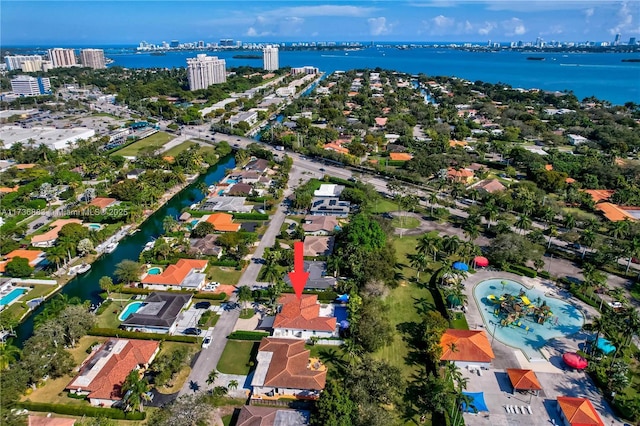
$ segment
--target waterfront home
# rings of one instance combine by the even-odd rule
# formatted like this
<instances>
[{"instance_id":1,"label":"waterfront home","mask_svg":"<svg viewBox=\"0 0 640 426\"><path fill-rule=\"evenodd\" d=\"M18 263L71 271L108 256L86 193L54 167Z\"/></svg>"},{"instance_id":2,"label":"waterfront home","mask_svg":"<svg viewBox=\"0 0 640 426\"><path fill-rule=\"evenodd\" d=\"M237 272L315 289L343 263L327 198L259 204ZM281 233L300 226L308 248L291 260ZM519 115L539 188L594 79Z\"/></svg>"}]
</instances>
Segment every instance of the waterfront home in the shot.
<instances>
[{"instance_id":1,"label":"waterfront home","mask_svg":"<svg viewBox=\"0 0 640 426\"><path fill-rule=\"evenodd\" d=\"M254 206L245 204L246 197L217 196L208 198L202 205L200 209L210 211L235 212L250 212Z\"/></svg>"},{"instance_id":2,"label":"waterfront home","mask_svg":"<svg viewBox=\"0 0 640 426\"><path fill-rule=\"evenodd\" d=\"M266 399L276 399L280 397L296 397L300 399L317 399L325 386L327 370L320 360L310 358L310 351L305 348L305 340L283 339L265 336L262 340L258 349L257 360L257 366L251 384L253 392L251 398L255 400Z\"/></svg>"},{"instance_id":3,"label":"waterfront home","mask_svg":"<svg viewBox=\"0 0 640 426\"><path fill-rule=\"evenodd\" d=\"M346 187L342 185L330 184L321 184L319 188L314 191L314 197L339 197L345 188Z\"/></svg>"},{"instance_id":4,"label":"waterfront home","mask_svg":"<svg viewBox=\"0 0 640 426\"><path fill-rule=\"evenodd\" d=\"M329 276L326 275L327 269L327 263L323 261L304 261L304 271L309 273L309 277L305 286L305 290L323 291L329 289L333 289L335 286L337 281L335 277ZM287 273L284 278L285 284L291 286L291 282Z\"/></svg>"},{"instance_id":5,"label":"waterfront home","mask_svg":"<svg viewBox=\"0 0 640 426\"><path fill-rule=\"evenodd\" d=\"M67 224L72 223L82 224L82 220L73 218L71 219L59 219L49 224L50 229L42 234L32 235L31 242L32 246L37 247L52 247L57 239L59 231L63 226Z\"/></svg>"},{"instance_id":6,"label":"waterfront home","mask_svg":"<svg viewBox=\"0 0 640 426\"><path fill-rule=\"evenodd\" d=\"M119 326L129 331L133 331L149 333L172 334L175 330L177 326L177 319L181 312L190 302L193 294L187 293L154 292L147 297L139 308L124 321Z\"/></svg>"},{"instance_id":7,"label":"waterfront home","mask_svg":"<svg viewBox=\"0 0 640 426\"><path fill-rule=\"evenodd\" d=\"M601 418L595 409L591 401L585 398L562 396L557 396L557 409L562 418L563 424L566 426L605 426Z\"/></svg>"},{"instance_id":8,"label":"waterfront home","mask_svg":"<svg viewBox=\"0 0 640 426\"><path fill-rule=\"evenodd\" d=\"M273 426L277 425L288 426L305 426L309 424L309 411L296 410L278 407L272 407L243 405L240 410L236 424L236 426Z\"/></svg>"},{"instance_id":9,"label":"waterfront home","mask_svg":"<svg viewBox=\"0 0 640 426\"><path fill-rule=\"evenodd\" d=\"M4 274L7 263L17 257L24 258L28 260L30 266L34 268L38 266L41 262L45 260L45 252L38 250L33 250L17 249L10 252L3 256L4 260L0 262L0 272Z\"/></svg>"},{"instance_id":10,"label":"waterfront home","mask_svg":"<svg viewBox=\"0 0 640 426\"><path fill-rule=\"evenodd\" d=\"M332 316L321 316L321 306L318 302L317 295L304 294L299 301L295 294L284 294L278 301L278 312L274 318L273 327L273 336L284 338L303 339L307 340L313 337L326 338L337 337L336 318Z\"/></svg>"},{"instance_id":11,"label":"waterfront home","mask_svg":"<svg viewBox=\"0 0 640 426\"><path fill-rule=\"evenodd\" d=\"M145 370L159 352L160 346L159 341L147 340L118 339L113 338L108 340L87 358L80 367L79 372L65 389L74 394L86 396L92 406L111 407L115 402L124 398L121 389L127 376L133 370Z\"/></svg>"},{"instance_id":12,"label":"waterfront home","mask_svg":"<svg viewBox=\"0 0 640 426\"><path fill-rule=\"evenodd\" d=\"M334 240L334 236L310 236L312 235L304 237L304 256L307 257L328 256L333 252Z\"/></svg>"},{"instance_id":13,"label":"waterfront home","mask_svg":"<svg viewBox=\"0 0 640 426\"><path fill-rule=\"evenodd\" d=\"M312 201L312 205L310 211L311 215L319 215L343 217L347 217L350 211L350 206L352 204L348 201L342 201L335 197L315 197Z\"/></svg>"},{"instance_id":14,"label":"waterfront home","mask_svg":"<svg viewBox=\"0 0 640 426\"><path fill-rule=\"evenodd\" d=\"M305 234L310 235L314 235L318 236L323 235L328 235L340 229L338 220L336 216L319 216L307 215L304 219L302 225Z\"/></svg>"},{"instance_id":15,"label":"waterfront home","mask_svg":"<svg viewBox=\"0 0 640 426\"><path fill-rule=\"evenodd\" d=\"M211 223L216 231L221 232L236 232L241 228L241 224L237 223L233 223L233 217L231 214L223 213L215 213L202 218L207 222Z\"/></svg>"},{"instance_id":16,"label":"waterfront home","mask_svg":"<svg viewBox=\"0 0 640 426\"><path fill-rule=\"evenodd\" d=\"M137 169L133 169L126 172L126 179L139 179L137 178L145 172L145 170L144 169L136 168Z\"/></svg>"},{"instance_id":17,"label":"waterfront home","mask_svg":"<svg viewBox=\"0 0 640 426\"><path fill-rule=\"evenodd\" d=\"M209 234L204 237L196 239L190 239L190 246L189 253L197 255L202 255L211 256L215 257L219 259L223 253L223 249L215 243L220 234Z\"/></svg>"},{"instance_id":18,"label":"waterfront home","mask_svg":"<svg viewBox=\"0 0 640 426\"><path fill-rule=\"evenodd\" d=\"M140 281L144 288L159 290L180 289L199 290L204 286L206 279L205 271L208 264L208 260L188 259L180 259L176 264L168 266L161 274L147 274Z\"/></svg>"},{"instance_id":19,"label":"waterfront home","mask_svg":"<svg viewBox=\"0 0 640 426\"><path fill-rule=\"evenodd\" d=\"M233 185L228 189L227 193L231 196L238 196L251 195L254 191L254 189L252 185L247 183L238 183Z\"/></svg>"},{"instance_id":20,"label":"waterfront home","mask_svg":"<svg viewBox=\"0 0 640 426\"><path fill-rule=\"evenodd\" d=\"M96 197L87 205L91 207L98 209L102 212L105 212L107 208L111 207L117 204L119 202L114 198L100 197Z\"/></svg>"},{"instance_id":21,"label":"waterfront home","mask_svg":"<svg viewBox=\"0 0 640 426\"><path fill-rule=\"evenodd\" d=\"M488 369L495 356L484 330L467 330L447 329L442 335L440 343L443 351L439 361L447 361L455 363L460 368L469 367L479 369Z\"/></svg>"},{"instance_id":22,"label":"waterfront home","mask_svg":"<svg viewBox=\"0 0 640 426\"><path fill-rule=\"evenodd\" d=\"M245 170L251 170L256 171L260 173L264 173L268 168L269 164L269 161L265 159L255 159L251 161L245 166Z\"/></svg>"}]
</instances>

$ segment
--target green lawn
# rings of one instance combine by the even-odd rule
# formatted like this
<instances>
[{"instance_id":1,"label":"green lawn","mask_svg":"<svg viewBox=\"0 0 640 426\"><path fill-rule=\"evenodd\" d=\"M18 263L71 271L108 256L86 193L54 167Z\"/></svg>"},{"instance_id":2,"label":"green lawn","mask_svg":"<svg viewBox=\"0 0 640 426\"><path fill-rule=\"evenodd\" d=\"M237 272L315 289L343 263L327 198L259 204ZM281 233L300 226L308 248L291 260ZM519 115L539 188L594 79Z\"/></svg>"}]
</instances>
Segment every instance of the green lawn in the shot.
<instances>
[{"instance_id":1,"label":"green lawn","mask_svg":"<svg viewBox=\"0 0 640 426\"><path fill-rule=\"evenodd\" d=\"M174 138L174 136L164 132L159 132L150 136L135 142L113 153L113 154L117 155L128 156L137 156L139 151L147 147L155 147L156 149L161 147Z\"/></svg>"},{"instance_id":2,"label":"green lawn","mask_svg":"<svg viewBox=\"0 0 640 426\"><path fill-rule=\"evenodd\" d=\"M190 147L196 145L200 146L202 152L211 151L215 151L215 148L212 146L203 146L193 141L189 140L182 143L170 149L163 154L166 156L170 156L175 157L180 153L186 150Z\"/></svg>"},{"instance_id":3,"label":"green lawn","mask_svg":"<svg viewBox=\"0 0 640 426\"><path fill-rule=\"evenodd\" d=\"M451 328L463 330L469 330L469 326L467 322L466 318L464 314L460 312L456 312L453 318L449 321Z\"/></svg>"},{"instance_id":4,"label":"green lawn","mask_svg":"<svg viewBox=\"0 0 640 426\"><path fill-rule=\"evenodd\" d=\"M46 296L57 289L57 285L33 285L29 291L23 295L15 302L3 310L4 315L18 319L22 317L28 310L26 303L26 301Z\"/></svg>"},{"instance_id":5,"label":"green lawn","mask_svg":"<svg viewBox=\"0 0 640 426\"><path fill-rule=\"evenodd\" d=\"M419 220L413 217L394 217L391 223L394 227L398 228L409 229L417 228L420 224Z\"/></svg>"},{"instance_id":6,"label":"green lawn","mask_svg":"<svg viewBox=\"0 0 640 426\"><path fill-rule=\"evenodd\" d=\"M372 204L371 209L371 213L382 213L394 211L398 211L398 206L395 202L382 198Z\"/></svg>"},{"instance_id":7,"label":"green lawn","mask_svg":"<svg viewBox=\"0 0 640 426\"><path fill-rule=\"evenodd\" d=\"M251 369L255 367L255 357L260 342L231 340L227 340L226 345L219 362L218 361L217 370L225 374L248 375ZM252 361L254 362L253 366L248 365Z\"/></svg>"},{"instance_id":8,"label":"green lawn","mask_svg":"<svg viewBox=\"0 0 640 426\"><path fill-rule=\"evenodd\" d=\"M243 271L241 270L237 270L233 267L210 266L207 271L207 278L210 280L219 282L223 284L234 285L238 284L238 283Z\"/></svg>"},{"instance_id":9,"label":"green lawn","mask_svg":"<svg viewBox=\"0 0 640 426\"><path fill-rule=\"evenodd\" d=\"M343 354L343 352L340 346L322 345L306 345L306 349L310 350L310 358L319 358L321 361L327 368L329 372L334 371L334 364L341 361Z\"/></svg>"},{"instance_id":10,"label":"green lawn","mask_svg":"<svg viewBox=\"0 0 640 426\"><path fill-rule=\"evenodd\" d=\"M102 328L118 328L121 322L118 318L118 316L128 304L130 301L122 302L122 309L120 306L120 302L113 301L100 315L96 316L96 326Z\"/></svg>"}]
</instances>

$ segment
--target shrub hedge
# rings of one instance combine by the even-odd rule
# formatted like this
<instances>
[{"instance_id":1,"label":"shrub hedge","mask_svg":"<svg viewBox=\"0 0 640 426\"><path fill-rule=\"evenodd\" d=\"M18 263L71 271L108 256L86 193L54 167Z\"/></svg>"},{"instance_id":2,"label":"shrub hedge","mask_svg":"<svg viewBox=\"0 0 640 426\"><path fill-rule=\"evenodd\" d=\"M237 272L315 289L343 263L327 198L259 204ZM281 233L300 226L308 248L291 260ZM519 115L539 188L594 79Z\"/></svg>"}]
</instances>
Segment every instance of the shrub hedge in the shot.
<instances>
[{"instance_id":1,"label":"shrub hedge","mask_svg":"<svg viewBox=\"0 0 640 426\"><path fill-rule=\"evenodd\" d=\"M535 278L537 276L537 272L534 270L525 266L519 265L512 265L505 269L506 270L513 273L531 278Z\"/></svg>"},{"instance_id":2,"label":"shrub hedge","mask_svg":"<svg viewBox=\"0 0 640 426\"><path fill-rule=\"evenodd\" d=\"M257 220L264 221L269 220L269 215L255 212L255 213L251 212L253 213L232 213L234 219L247 220Z\"/></svg>"},{"instance_id":3,"label":"shrub hedge","mask_svg":"<svg viewBox=\"0 0 640 426\"><path fill-rule=\"evenodd\" d=\"M113 408L103 408L91 406L85 406L69 405L46 403L39 403L27 401L18 403L19 407L32 411L45 412L51 412L59 414L77 416L100 417L122 420L144 420L147 414L143 412L125 412L121 410Z\"/></svg>"},{"instance_id":4,"label":"shrub hedge","mask_svg":"<svg viewBox=\"0 0 640 426\"><path fill-rule=\"evenodd\" d=\"M249 331L242 330L238 330L233 332L226 337L229 339L238 340L259 341L263 339L261 338L267 337L271 334L267 332Z\"/></svg>"},{"instance_id":5,"label":"shrub hedge","mask_svg":"<svg viewBox=\"0 0 640 426\"><path fill-rule=\"evenodd\" d=\"M215 261L209 260L208 264L212 266L233 267L234 267L238 266L239 262L235 260L217 260Z\"/></svg>"},{"instance_id":6,"label":"shrub hedge","mask_svg":"<svg viewBox=\"0 0 640 426\"><path fill-rule=\"evenodd\" d=\"M318 296L318 300L322 302L330 302L334 301L339 296L335 291L331 290L318 291L314 290L304 290L302 294L314 294ZM286 287L283 291L283 293L294 293L294 289L290 287Z\"/></svg>"},{"instance_id":7,"label":"shrub hedge","mask_svg":"<svg viewBox=\"0 0 640 426\"><path fill-rule=\"evenodd\" d=\"M193 336L172 335L149 333L136 332L112 328L100 328L96 327L89 330L88 334L93 336L110 337L127 338L143 340L159 340L187 343L197 343L197 337Z\"/></svg>"},{"instance_id":8,"label":"shrub hedge","mask_svg":"<svg viewBox=\"0 0 640 426\"><path fill-rule=\"evenodd\" d=\"M195 297L199 299L216 300L224 300L228 297L226 293L220 293L216 294L200 292L195 295Z\"/></svg>"},{"instance_id":9,"label":"shrub hedge","mask_svg":"<svg viewBox=\"0 0 640 426\"><path fill-rule=\"evenodd\" d=\"M99 306L95 313L98 315L102 314L112 303L113 302L111 299L107 299Z\"/></svg>"}]
</instances>

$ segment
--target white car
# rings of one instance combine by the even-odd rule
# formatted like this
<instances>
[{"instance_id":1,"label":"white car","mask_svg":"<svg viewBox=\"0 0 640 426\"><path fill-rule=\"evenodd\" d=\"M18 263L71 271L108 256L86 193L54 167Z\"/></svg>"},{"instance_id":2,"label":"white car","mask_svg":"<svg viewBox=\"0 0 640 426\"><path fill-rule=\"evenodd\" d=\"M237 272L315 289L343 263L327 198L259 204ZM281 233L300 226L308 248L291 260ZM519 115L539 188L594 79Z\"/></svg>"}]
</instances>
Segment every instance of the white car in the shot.
<instances>
[{"instance_id":1,"label":"white car","mask_svg":"<svg viewBox=\"0 0 640 426\"><path fill-rule=\"evenodd\" d=\"M203 339L202 347L203 349L207 349L210 346L211 342L211 338L212 337L208 336Z\"/></svg>"},{"instance_id":2,"label":"white car","mask_svg":"<svg viewBox=\"0 0 640 426\"><path fill-rule=\"evenodd\" d=\"M616 309L622 308L623 306L624 305L620 302L616 301L612 302L609 302L608 305L613 308Z\"/></svg>"}]
</instances>

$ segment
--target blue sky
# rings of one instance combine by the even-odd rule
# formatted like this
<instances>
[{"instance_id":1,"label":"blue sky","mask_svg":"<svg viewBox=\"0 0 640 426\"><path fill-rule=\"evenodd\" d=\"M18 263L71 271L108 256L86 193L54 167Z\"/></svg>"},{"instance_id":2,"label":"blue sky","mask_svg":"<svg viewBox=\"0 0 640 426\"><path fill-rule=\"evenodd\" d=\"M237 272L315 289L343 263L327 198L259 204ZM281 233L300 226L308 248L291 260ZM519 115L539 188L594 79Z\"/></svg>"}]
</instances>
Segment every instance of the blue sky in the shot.
<instances>
[{"instance_id":1,"label":"blue sky","mask_svg":"<svg viewBox=\"0 0 640 426\"><path fill-rule=\"evenodd\" d=\"M0 20L0 39L3 45L41 45L138 44L142 39L153 44L178 38L181 42L203 40L210 43L226 37L244 41L463 41L535 41L538 36L547 41L611 41L618 32L625 43L631 36L640 39L640 0L624 1L547 0L539 1L515 0L475 0L465 1L447 0L339 1L327 2L305 1L142 1L23 1L2 0Z\"/></svg>"}]
</instances>

